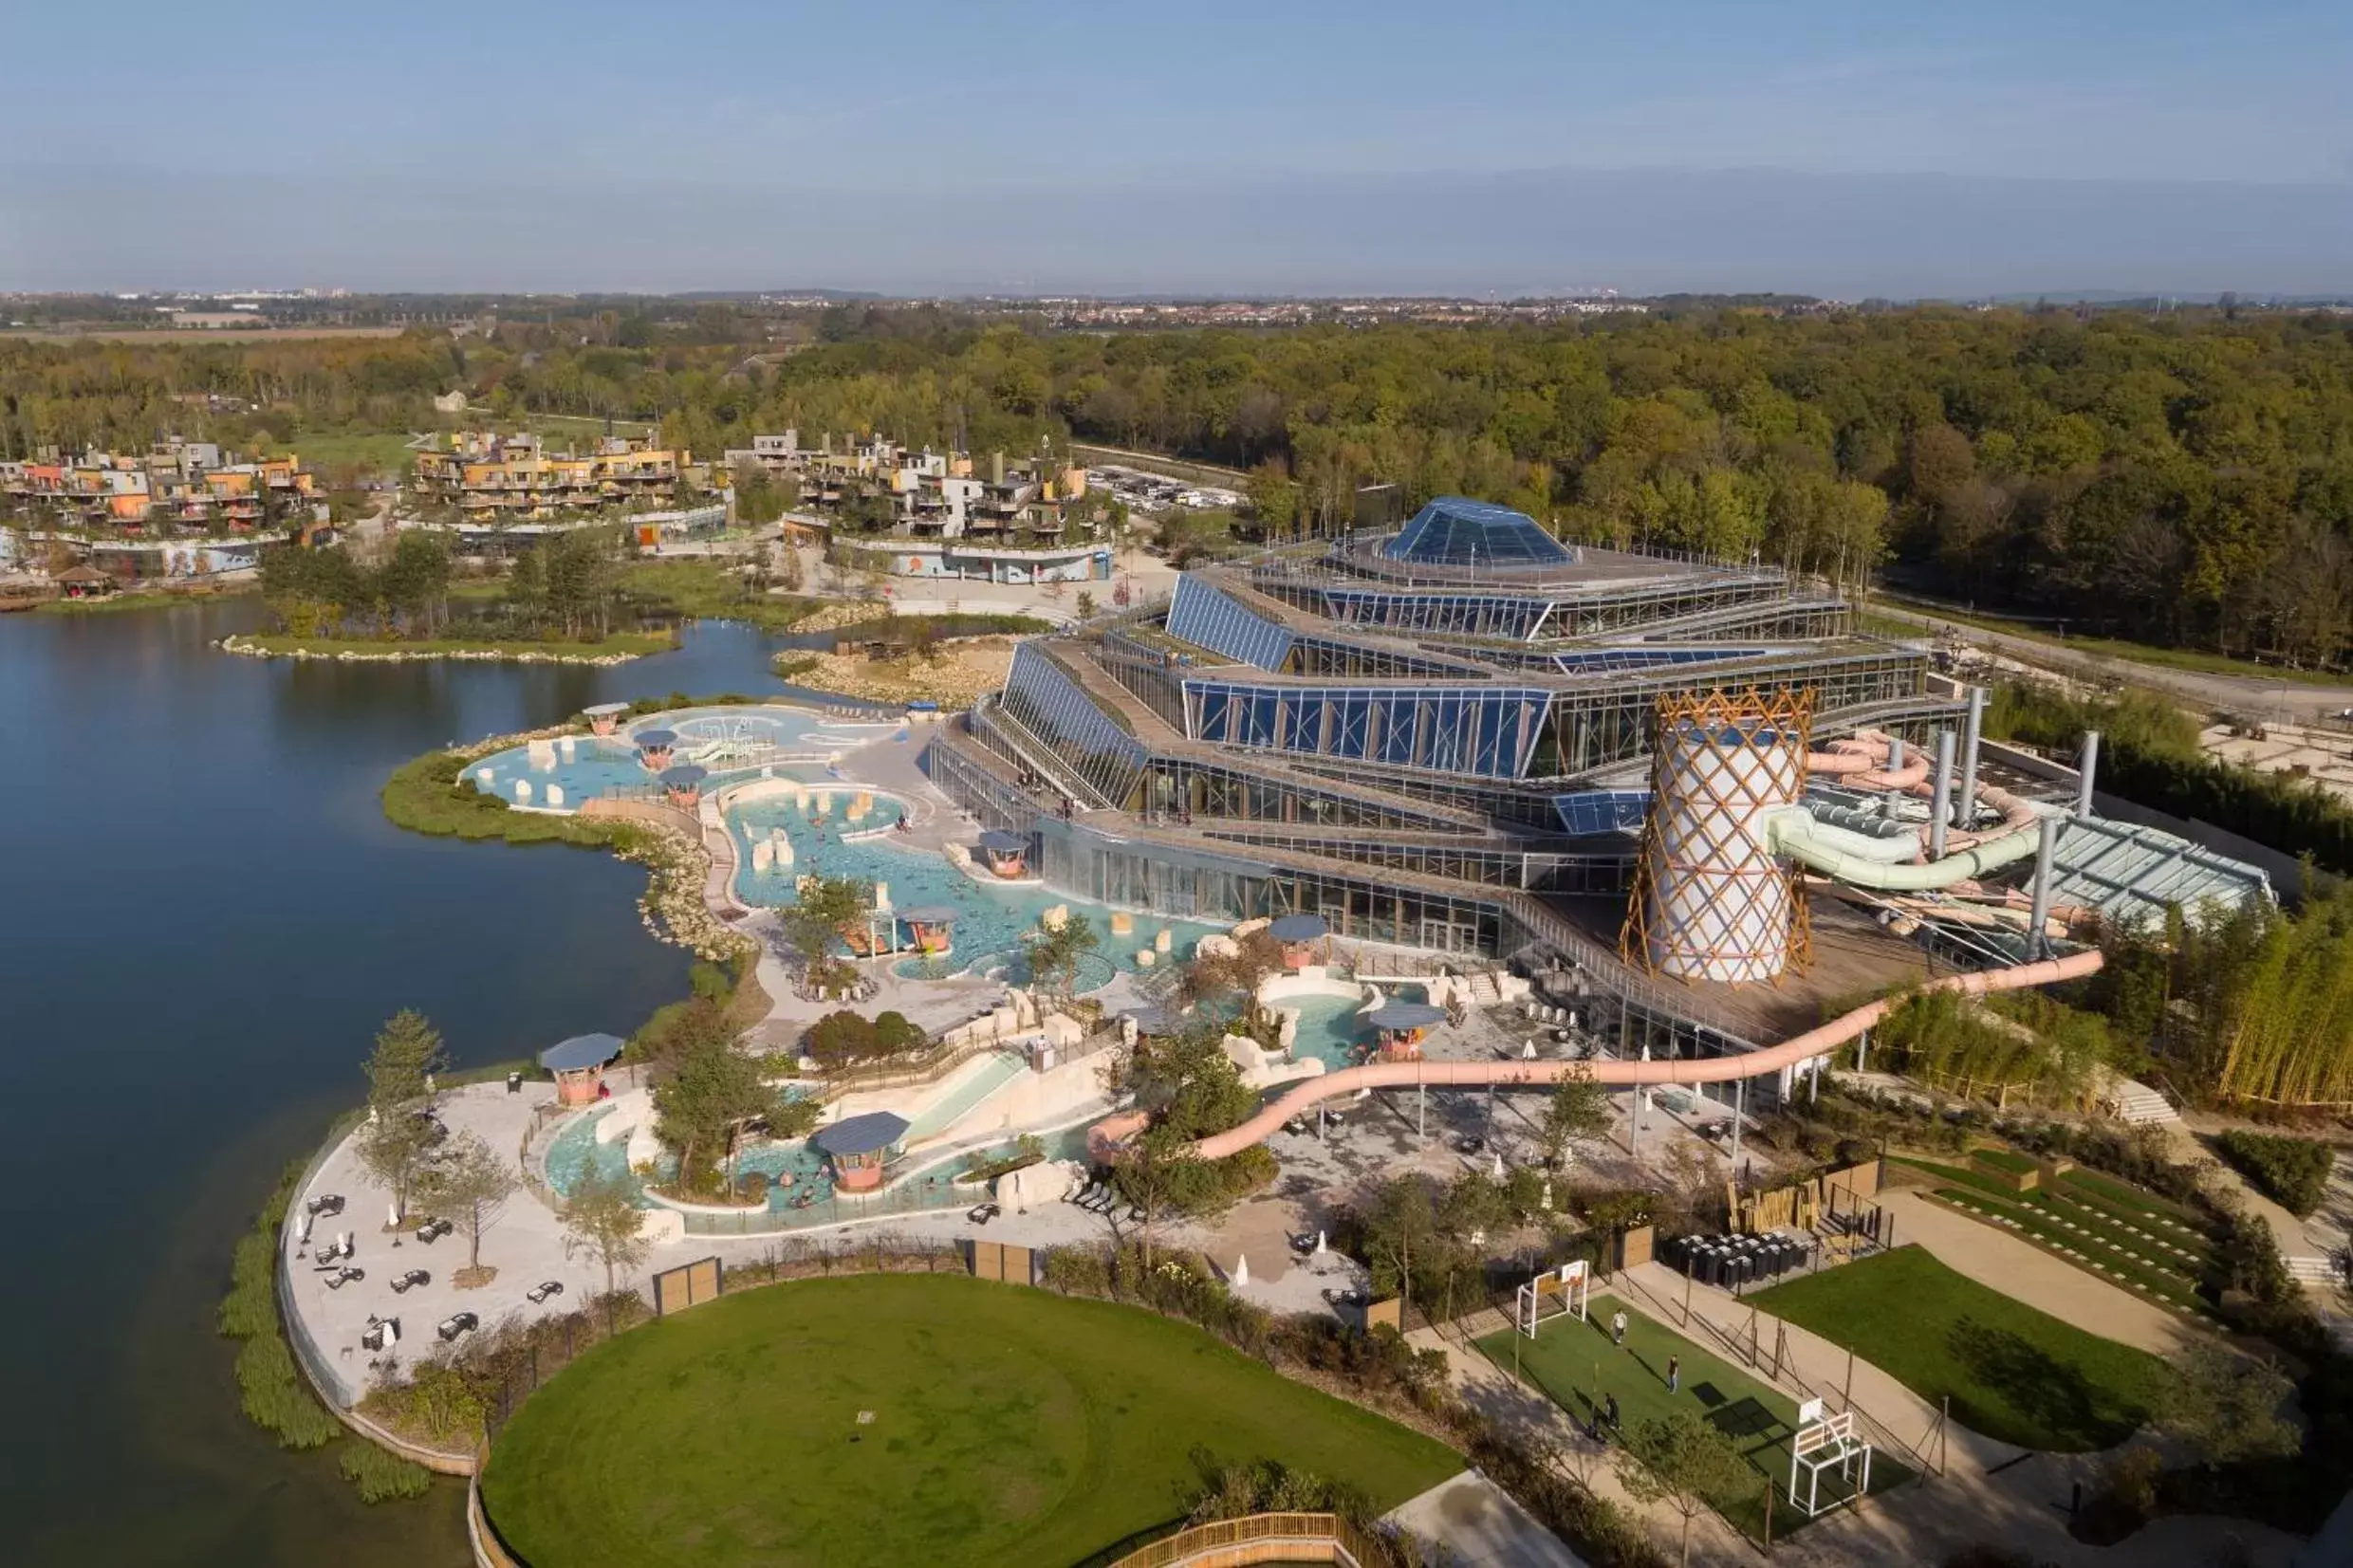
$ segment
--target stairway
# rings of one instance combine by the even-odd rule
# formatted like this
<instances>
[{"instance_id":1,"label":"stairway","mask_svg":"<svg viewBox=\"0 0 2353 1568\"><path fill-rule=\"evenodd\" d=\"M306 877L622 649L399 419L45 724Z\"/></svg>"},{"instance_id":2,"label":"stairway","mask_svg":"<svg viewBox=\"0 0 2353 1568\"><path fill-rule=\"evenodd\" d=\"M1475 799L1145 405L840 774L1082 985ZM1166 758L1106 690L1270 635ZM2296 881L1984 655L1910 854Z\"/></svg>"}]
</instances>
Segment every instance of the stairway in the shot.
<instances>
[{"instance_id":1,"label":"stairway","mask_svg":"<svg viewBox=\"0 0 2353 1568\"><path fill-rule=\"evenodd\" d=\"M1475 1005L1486 1006L1501 1002L1500 988L1493 969L1481 968L1471 972L1466 976L1471 1000Z\"/></svg>"},{"instance_id":2,"label":"stairway","mask_svg":"<svg viewBox=\"0 0 2353 1568\"><path fill-rule=\"evenodd\" d=\"M2130 1125L2144 1125L2176 1122L2179 1120L2178 1113L2158 1091L2138 1081L2119 1077L2110 1083L2107 1097L2120 1119Z\"/></svg>"},{"instance_id":3,"label":"stairway","mask_svg":"<svg viewBox=\"0 0 2353 1568\"><path fill-rule=\"evenodd\" d=\"M2283 1262L2289 1276L2301 1283L2329 1286L2343 1282L2347 1275L2343 1256L2283 1256Z\"/></svg>"}]
</instances>

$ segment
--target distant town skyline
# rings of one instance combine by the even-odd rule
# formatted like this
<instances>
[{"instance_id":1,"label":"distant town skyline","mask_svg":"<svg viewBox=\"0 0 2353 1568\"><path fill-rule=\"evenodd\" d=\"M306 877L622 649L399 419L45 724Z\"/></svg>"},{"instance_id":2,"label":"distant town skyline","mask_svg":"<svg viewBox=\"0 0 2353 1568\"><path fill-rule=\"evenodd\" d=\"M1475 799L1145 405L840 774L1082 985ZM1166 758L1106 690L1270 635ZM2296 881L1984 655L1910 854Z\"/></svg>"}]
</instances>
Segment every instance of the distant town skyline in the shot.
<instances>
[{"instance_id":1,"label":"distant town skyline","mask_svg":"<svg viewBox=\"0 0 2353 1568\"><path fill-rule=\"evenodd\" d=\"M984 9L890 1L854 9L782 5L415 7L399 20L234 0L191 10L131 0L115 19L140 46L109 58L102 113L72 62L93 46L86 16L39 9L11 24L11 53L57 67L19 72L0 112L0 289L225 287L303 278L364 290L676 290L817 286L900 293L1548 293L1602 283L1631 292L1773 290L1841 297L2057 291L2329 293L2353 285L2353 110L2338 82L2353 46L2353 11L2288 0L2222 10L2158 0L1902 9L1829 0L1792 11L1712 0L1634 10L1577 3L1205 5L1144 12L1038 0Z\"/></svg>"}]
</instances>

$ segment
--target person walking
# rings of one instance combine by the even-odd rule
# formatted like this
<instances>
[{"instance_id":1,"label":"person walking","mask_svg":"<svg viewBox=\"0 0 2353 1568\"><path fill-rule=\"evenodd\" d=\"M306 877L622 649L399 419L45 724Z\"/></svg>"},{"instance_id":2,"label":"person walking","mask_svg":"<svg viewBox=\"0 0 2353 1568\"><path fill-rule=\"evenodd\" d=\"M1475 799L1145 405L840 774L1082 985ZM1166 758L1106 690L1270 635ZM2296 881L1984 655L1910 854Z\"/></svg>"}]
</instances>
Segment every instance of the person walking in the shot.
<instances>
[{"instance_id":1,"label":"person walking","mask_svg":"<svg viewBox=\"0 0 2353 1568\"><path fill-rule=\"evenodd\" d=\"M1628 1322L1626 1315L1621 1309L1614 1314L1611 1322L1611 1328L1613 1336L1613 1344L1620 1347L1623 1346Z\"/></svg>"},{"instance_id":2,"label":"person walking","mask_svg":"<svg viewBox=\"0 0 2353 1568\"><path fill-rule=\"evenodd\" d=\"M1620 1406L1613 1392L1606 1396L1605 1416L1607 1427L1612 1430L1617 1430L1620 1426Z\"/></svg>"},{"instance_id":3,"label":"person walking","mask_svg":"<svg viewBox=\"0 0 2353 1568\"><path fill-rule=\"evenodd\" d=\"M1667 1365L1666 1375L1666 1384L1668 1392L1672 1394L1679 1391L1679 1356L1670 1356Z\"/></svg>"}]
</instances>

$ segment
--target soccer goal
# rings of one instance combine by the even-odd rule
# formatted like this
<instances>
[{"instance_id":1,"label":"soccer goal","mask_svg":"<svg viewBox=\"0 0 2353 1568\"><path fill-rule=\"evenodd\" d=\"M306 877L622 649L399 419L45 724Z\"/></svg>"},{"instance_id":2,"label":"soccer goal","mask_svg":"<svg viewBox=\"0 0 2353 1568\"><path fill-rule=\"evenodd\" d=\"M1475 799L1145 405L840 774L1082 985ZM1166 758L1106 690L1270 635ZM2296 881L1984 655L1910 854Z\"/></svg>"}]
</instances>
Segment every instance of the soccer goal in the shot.
<instances>
[{"instance_id":1,"label":"soccer goal","mask_svg":"<svg viewBox=\"0 0 2353 1568\"><path fill-rule=\"evenodd\" d=\"M1799 1428L1791 1445L1788 1502L1811 1519L1826 1508L1849 1503L1868 1492L1873 1447L1857 1433L1852 1411L1827 1415L1823 1399L1806 1400L1799 1409ZM1836 1475L1831 1496L1825 1500L1821 1487L1825 1471Z\"/></svg>"},{"instance_id":2,"label":"soccer goal","mask_svg":"<svg viewBox=\"0 0 2353 1568\"><path fill-rule=\"evenodd\" d=\"M1589 1293L1589 1269L1586 1261L1578 1260L1564 1264L1554 1271L1535 1276L1518 1287L1515 1307L1515 1323L1521 1333L1533 1339L1543 1322L1563 1316L1572 1316L1582 1321L1587 1319L1587 1301Z\"/></svg>"}]
</instances>

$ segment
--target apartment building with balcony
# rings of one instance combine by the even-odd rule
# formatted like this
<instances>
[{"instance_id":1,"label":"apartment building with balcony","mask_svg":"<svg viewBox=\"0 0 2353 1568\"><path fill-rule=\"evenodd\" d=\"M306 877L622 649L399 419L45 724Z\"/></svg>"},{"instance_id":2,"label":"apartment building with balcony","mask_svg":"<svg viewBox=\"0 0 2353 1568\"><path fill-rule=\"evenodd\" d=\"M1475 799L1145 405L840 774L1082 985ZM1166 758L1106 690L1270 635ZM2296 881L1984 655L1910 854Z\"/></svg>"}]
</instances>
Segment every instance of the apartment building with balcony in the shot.
<instances>
[{"instance_id":1,"label":"apartment building with balcony","mask_svg":"<svg viewBox=\"0 0 2353 1568\"><path fill-rule=\"evenodd\" d=\"M461 431L416 453L413 490L425 505L454 507L473 521L524 522L572 513L624 512L672 507L691 489L710 484L709 470L695 465L688 451L657 447L645 440L612 436L601 437L587 453L550 453L536 434Z\"/></svg>"},{"instance_id":2,"label":"apartment building with balcony","mask_svg":"<svg viewBox=\"0 0 2353 1568\"><path fill-rule=\"evenodd\" d=\"M127 535L234 534L321 520L325 500L317 477L293 455L246 460L213 443L172 440L155 444L144 454L92 451L69 458L50 452L27 461L0 462L0 490L13 515L28 524L73 532L119 533Z\"/></svg>"}]
</instances>

